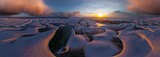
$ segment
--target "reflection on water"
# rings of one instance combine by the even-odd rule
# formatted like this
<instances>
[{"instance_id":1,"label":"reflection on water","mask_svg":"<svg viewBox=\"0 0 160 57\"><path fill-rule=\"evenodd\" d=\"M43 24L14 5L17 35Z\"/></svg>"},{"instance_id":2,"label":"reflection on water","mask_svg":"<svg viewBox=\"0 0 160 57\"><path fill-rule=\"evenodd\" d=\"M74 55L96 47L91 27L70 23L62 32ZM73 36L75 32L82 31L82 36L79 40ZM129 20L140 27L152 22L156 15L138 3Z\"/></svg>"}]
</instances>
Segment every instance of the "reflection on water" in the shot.
<instances>
[{"instance_id":1,"label":"reflection on water","mask_svg":"<svg viewBox=\"0 0 160 57\"><path fill-rule=\"evenodd\" d=\"M96 23L96 26L101 27L101 26L105 26L105 24L100 23Z\"/></svg>"}]
</instances>

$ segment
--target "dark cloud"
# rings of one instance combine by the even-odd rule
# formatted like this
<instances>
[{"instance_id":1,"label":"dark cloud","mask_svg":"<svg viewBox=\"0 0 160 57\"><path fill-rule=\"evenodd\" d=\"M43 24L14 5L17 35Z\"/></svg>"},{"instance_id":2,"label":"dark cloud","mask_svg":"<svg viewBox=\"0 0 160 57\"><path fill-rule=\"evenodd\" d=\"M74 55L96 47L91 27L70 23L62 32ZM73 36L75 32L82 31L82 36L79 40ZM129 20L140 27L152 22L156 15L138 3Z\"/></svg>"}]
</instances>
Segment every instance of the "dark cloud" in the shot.
<instances>
[{"instance_id":1,"label":"dark cloud","mask_svg":"<svg viewBox=\"0 0 160 57\"><path fill-rule=\"evenodd\" d=\"M47 15L52 12L52 11L48 6L44 4L43 0L0 0L0 15L12 15L22 13L26 13L32 15Z\"/></svg>"},{"instance_id":2,"label":"dark cloud","mask_svg":"<svg viewBox=\"0 0 160 57\"><path fill-rule=\"evenodd\" d=\"M129 0L129 4L131 5L127 6L127 7L130 12L140 13L143 14L147 14L160 15L160 0Z\"/></svg>"},{"instance_id":3,"label":"dark cloud","mask_svg":"<svg viewBox=\"0 0 160 57\"><path fill-rule=\"evenodd\" d=\"M59 17L76 17L80 15L80 12L57 12L52 14L54 15L52 16Z\"/></svg>"}]
</instances>

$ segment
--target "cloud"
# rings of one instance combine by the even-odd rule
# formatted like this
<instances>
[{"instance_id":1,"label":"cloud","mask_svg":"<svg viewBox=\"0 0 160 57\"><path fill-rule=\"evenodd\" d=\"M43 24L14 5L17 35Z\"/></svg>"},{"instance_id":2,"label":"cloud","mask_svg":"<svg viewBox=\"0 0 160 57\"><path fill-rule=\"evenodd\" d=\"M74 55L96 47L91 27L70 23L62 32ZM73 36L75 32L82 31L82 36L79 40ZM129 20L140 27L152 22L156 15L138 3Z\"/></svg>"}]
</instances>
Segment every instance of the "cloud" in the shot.
<instances>
[{"instance_id":1,"label":"cloud","mask_svg":"<svg viewBox=\"0 0 160 57\"><path fill-rule=\"evenodd\" d=\"M44 4L43 0L0 0L0 15L12 15L22 13L26 13L30 15L47 15L53 11L48 7L48 6Z\"/></svg>"},{"instance_id":2,"label":"cloud","mask_svg":"<svg viewBox=\"0 0 160 57\"><path fill-rule=\"evenodd\" d=\"M59 17L78 17L80 14L80 12L57 12L52 14L54 15L52 16Z\"/></svg>"},{"instance_id":3,"label":"cloud","mask_svg":"<svg viewBox=\"0 0 160 57\"><path fill-rule=\"evenodd\" d=\"M129 0L129 4L131 5L127 6L127 7L130 12L132 12L144 14L149 14L160 15L160 0Z\"/></svg>"}]
</instances>

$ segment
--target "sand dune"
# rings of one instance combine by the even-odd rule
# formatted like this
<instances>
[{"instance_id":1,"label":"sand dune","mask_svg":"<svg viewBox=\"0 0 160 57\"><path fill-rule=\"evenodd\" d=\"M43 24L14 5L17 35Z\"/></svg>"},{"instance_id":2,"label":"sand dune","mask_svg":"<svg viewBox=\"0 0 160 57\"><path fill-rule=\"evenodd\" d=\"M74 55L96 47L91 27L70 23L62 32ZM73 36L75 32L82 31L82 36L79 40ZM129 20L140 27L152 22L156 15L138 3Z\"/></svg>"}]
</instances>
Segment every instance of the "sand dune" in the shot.
<instances>
[{"instance_id":1,"label":"sand dune","mask_svg":"<svg viewBox=\"0 0 160 57\"><path fill-rule=\"evenodd\" d=\"M77 57L159 57L160 51L160 45L159 41L160 33L160 25L159 27L160 22L160 18L157 17L153 18L149 18L151 19L146 18L142 19L119 19L121 20L115 19L107 19L111 22L115 24L107 23L101 23L91 19L76 18L64 19L56 18L36 19L20 19L0 18L0 57L57 57L72 57L70 56ZM52 48L49 45L51 39L55 41ZM133 21L127 23L121 22L125 20L126 21ZM53 48L58 49L54 52L55 51L51 51L55 49ZM120 23L114 23L115 21L117 22L118 21ZM64 30L62 31L57 31L59 30ZM58 48L54 48L57 47L58 45Z\"/></svg>"},{"instance_id":2,"label":"sand dune","mask_svg":"<svg viewBox=\"0 0 160 57\"><path fill-rule=\"evenodd\" d=\"M13 41L9 43L5 43L1 42L0 45L0 51L1 49L0 53L0 57L55 57L49 50L48 43L50 40L54 35L57 29L57 27L56 27L51 30L47 32L37 34L37 35L29 37L21 37L17 39L16 39Z\"/></svg>"}]
</instances>

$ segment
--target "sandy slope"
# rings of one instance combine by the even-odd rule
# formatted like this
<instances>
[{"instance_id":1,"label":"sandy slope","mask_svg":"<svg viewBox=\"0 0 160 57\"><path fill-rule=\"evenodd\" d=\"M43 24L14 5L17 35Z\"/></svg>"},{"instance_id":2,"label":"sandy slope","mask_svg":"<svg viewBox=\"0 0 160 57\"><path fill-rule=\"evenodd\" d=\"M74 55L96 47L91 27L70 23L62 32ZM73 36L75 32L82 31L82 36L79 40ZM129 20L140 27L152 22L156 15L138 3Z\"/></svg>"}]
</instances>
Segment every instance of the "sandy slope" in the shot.
<instances>
[{"instance_id":1,"label":"sandy slope","mask_svg":"<svg viewBox=\"0 0 160 57\"><path fill-rule=\"evenodd\" d=\"M70 52L74 53L73 51L81 50L83 52L79 55L84 55L87 57L159 57L160 51L160 37L160 25L159 27L160 22L160 18L144 19L127 19L127 21L134 21L130 23L123 23L113 24L107 23L102 26L98 26L97 23L92 20L86 19L88 20L82 19L76 19L72 18L68 20L66 19L33 19L35 20L21 19L25 22L21 22L18 19L7 21L9 19L0 19L0 36L4 36L0 38L0 57L55 57L51 52L49 49L48 44L49 42L53 37L58 28L58 27L55 26L63 26L67 24L68 25L75 26L71 32L73 34L68 36L70 36L68 42L64 43L66 47L65 46L59 50L63 55L63 48L67 48L68 50L64 52ZM53 27L53 29L49 30L48 31L46 27ZM47 30L41 29L45 31L41 32L38 30L42 28L44 28ZM111 22L114 22L113 18ZM63 40L61 41L65 41L67 40ZM68 55L72 55L74 54L70 54ZM15 21L18 20L19 22ZM117 18L116 21L118 20Z\"/></svg>"},{"instance_id":2,"label":"sandy slope","mask_svg":"<svg viewBox=\"0 0 160 57\"><path fill-rule=\"evenodd\" d=\"M48 45L48 44L50 40L54 35L56 30L57 30L57 27L53 28L52 30L42 33L40 33L34 36L28 37L21 37L17 39L12 42L8 43L2 42L0 42L0 57L55 57L50 51Z\"/></svg>"}]
</instances>

